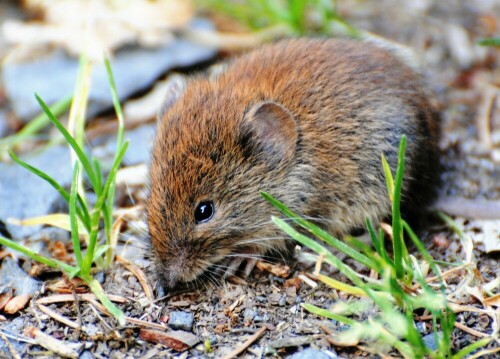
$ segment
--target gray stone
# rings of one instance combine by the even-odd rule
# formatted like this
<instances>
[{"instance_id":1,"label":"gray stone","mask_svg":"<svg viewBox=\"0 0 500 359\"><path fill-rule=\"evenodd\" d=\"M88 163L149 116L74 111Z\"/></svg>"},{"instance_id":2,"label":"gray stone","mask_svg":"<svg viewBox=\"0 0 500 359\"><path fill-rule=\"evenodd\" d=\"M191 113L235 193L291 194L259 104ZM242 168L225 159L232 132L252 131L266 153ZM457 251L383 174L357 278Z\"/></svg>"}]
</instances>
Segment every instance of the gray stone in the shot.
<instances>
[{"instance_id":1,"label":"gray stone","mask_svg":"<svg viewBox=\"0 0 500 359\"><path fill-rule=\"evenodd\" d=\"M15 295L33 294L41 287L41 282L35 279L30 276L21 268L20 268L15 260L7 256L3 260L0 269L0 287L6 286L15 289Z\"/></svg>"},{"instance_id":2,"label":"gray stone","mask_svg":"<svg viewBox=\"0 0 500 359\"><path fill-rule=\"evenodd\" d=\"M244 319L244 323L251 322L252 322L257 315L258 314L256 311L249 308L246 308L244 311L243 315Z\"/></svg>"},{"instance_id":3,"label":"gray stone","mask_svg":"<svg viewBox=\"0 0 500 359\"><path fill-rule=\"evenodd\" d=\"M189 313L181 311L173 311L171 312L170 313L170 317L168 323L168 324L172 329L177 330L191 331L194 321L194 315L191 313Z\"/></svg>"},{"instance_id":4,"label":"gray stone","mask_svg":"<svg viewBox=\"0 0 500 359\"><path fill-rule=\"evenodd\" d=\"M79 357L79 359L94 359L95 357L90 351L86 350L87 351L82 352Z\"/></svg>"},{"instance_id":5,"label":"gray stone","mask_svg":"<svg viewBox=\"0 0 500 359\"><path fill-rule=\"evenodd\" d=\"M267 303L267 298L266 298L263 296L256 296L255 298L258 302L266 304L264 303Z\"/></svg>"},{"instance_id":6,"label":"gray stone","mask_svg":"<svg viewBox=\"0 0 500 359\"><path fill-rule=\"evenodd\" d=\"M337 358L336 354L331 355L324 351L319 350L310 348L307 348L288 357L290 359L328 359Z\"/></svg>"},{"instance_id":7,"label":"gray stone","mask_svg":"<svg viewBox=\"0 0 500 359\"><path fill-rule=\"evenodd\" d=\"M11 101L15 112L21 119L28 120L40 112L40 108L33 94L37 92L46 103L51 104L73 92L79 64L79 59L69 57L61 50L57 50L43 58L39 58L27 63L6 63L3 67L3 75L6 94ZM182 39L176 39L166 45L155 49L135 48L128 47L117 51L113 57L112 64L117 90L120 100L125 99L134 94L145 89L166 72L174 68L187 67L214 58L217 49L198 44ZM113 106L109 88L107 74L104 66L97 66L93 69L89 101L88 115L90 117ZM208 29L213 27L208 20L196 19L190 26L203 29Z\"/></svg>"},{"instance_id":8,"label":"gray stone","mask_svg":"<svg viewBox=\"0 0 500 359\"><path fill-rule=\"evenodd\" d=\"M436 339L435 333L430 333L422 338L424 342L425 345L432 351L436 351L438 346L438 342L437 344ZM443 334L440 330L438 333L437 331L437 336L441 339L443 336Z\"/></svg>"},{"instance_id":9,"label":"gray stone","mask_svg":"<svg viewBox=\"0 0 500 359\"><path fill-rule=\"evenodd\" d=\"M18 317L10 321L5 322L0 325L0 329L8 338L9 342L13 349L23 357L23 353L25 352L27 347L27 343L19 341L13 338L19 335L21 337L25 337L23 332L25 327L24 317ZM12 355L2 339L0 337L0 357L4 357L8 358Z\"/></svg>"},{"instance_id":10,"label":"gray stone","mask_svg":"<svg viewBox=\"0 0 500 359\"><path fill-rule=\"evenodd\" d=\"M20 226L7 222L8 218L24 219L49 214L53 208L61 207L65 201L55 189L42 179L15 163L9 164L0 163L0 220L5 223L7 229L14 239L30 236L39 233L41 226ZM66 188L70 186L72 177L72 172L68 147L64 146L49 147L41 153L24 157L23 160L33 166L42 170Z\"/></svg>"}]
</instances>

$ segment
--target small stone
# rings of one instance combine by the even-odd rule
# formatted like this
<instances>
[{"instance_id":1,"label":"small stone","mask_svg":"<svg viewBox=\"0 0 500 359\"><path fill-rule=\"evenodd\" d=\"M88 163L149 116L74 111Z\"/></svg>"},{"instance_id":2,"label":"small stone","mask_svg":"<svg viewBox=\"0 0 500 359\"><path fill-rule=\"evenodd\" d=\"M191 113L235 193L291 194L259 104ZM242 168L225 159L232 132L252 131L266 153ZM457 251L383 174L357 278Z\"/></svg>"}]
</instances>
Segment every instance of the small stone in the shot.
<instances>
[{"instance_id":1,"label":"small stone","mask_svg":"<svg viewBox=\"0 0 500 359\"><path fill-rule=\"evenodd\" d=\"M300 295L295 298L295 303L298 304L303 302L303 299Z\"/></svg>"},{"instance_id":2,"label":"small stone","mask_svg":"<svg viewBox=\"0 0 500 359\"><path fill-rule=\"evenodd\" d=\"M263 303L263 304L267 303L267 298L266 298L262 296L256 296L255 298L259 303Z\"/></svg>"},{"instance_id":3,"label":"small stone","mask_svg":"<svg viewBox=\"0 0 500 359\"><path fill-rule=\"evenodd\" d=\"M218 340L216 335L212 335L209 339L210 343L210 345L213 345L211 346L218 344Z\"/></svg>"},{"instance_id":4,"label":"small stone","mask_svg":"<svg viewBox=\"0 0 500 359\"><path fill-rule=\"evenodd\" d=\"M426 331L426 327L425 322L417 322L416 324L416 328L419 333L425 333Z\"/></svg>"},{"instance_id":5,"label":"small stone","mask_svg":"<svg viewBox=\"0 0 500 359\"><path fill-rule=\"evenodd\" d=\"M256 317L257 313L257 312L249 308L246 308L243 314L244 318L244 323L248 323L252 322L255 317Z\"/></svg>"},{"instance_id":6,"label":"small stone","mask_svg":"<svg viewBox=\"0 0 500 359\"><path fill-rule=\"evenodd\" d=\"M260 316L258 316L258 315L253 318L254 323L258 323L262 322L264 318Z\"/></svg>"},{"instance_id":7,"label":"small stone","mask_svg":"<svg viewBox=\"0 0 500 359\"><path fill-rule=\"evenodd\" d=\"M436 351L438 346L437 342L436 341L435 333L430 333L422 338L424 342L425 345L432 351ZM440 331L436 333L440 340L443 336L443 333Z\"/></svg>"},{"instance_id":8,"label":"small stone","mask_svg":"<svg viewBox=\"0 0 500 359\"><path fill-rule=\"evenodd\" d=\"M191 331L194 321L194 315L191 313L184 312L180 311L171 311L170 316L168 324L172 329L177 330Z\"/></svg>"},{"instance_id":9,"label":"small stone","mask_svg":"<svg viewBox=\"0 0 500 359\"><path fill-rule=\"evenodd\" d=\"M337 358L336 354L310 348L308 348L304 350L296 353L288 357L291 359L328 359Z\"/></svg>"},{"instance_id":10,"label":"small stone","mask_svg":"<svg viewBox=\"0 0 500 359\"><path fill-rule=\"evenodd\" d=\"M93 359L94 357L94 355L89 351L84 351L84 352L80 354L79 359Z\"/></svg>"},{"instance_id":11,"label":"small stone","mask_svg":"<svg viewBox=\"0 0 500 359\"><path fill-rule=\"evenodd\" d=\"M282 296L279 301L278 304L280 306L285 306L286 302L286 296Z\"/></svg>"},{"instance_id":12,"label":"small stone","mask_svg":"<svg viewBox=\"0 0 500 359\"><path fill-rule=\"evenodd\" d=\"M281 299L282 295L279 293L273 293L268 296L268 300L274 305L278 304Z\"/></svg>"}]
</instances>

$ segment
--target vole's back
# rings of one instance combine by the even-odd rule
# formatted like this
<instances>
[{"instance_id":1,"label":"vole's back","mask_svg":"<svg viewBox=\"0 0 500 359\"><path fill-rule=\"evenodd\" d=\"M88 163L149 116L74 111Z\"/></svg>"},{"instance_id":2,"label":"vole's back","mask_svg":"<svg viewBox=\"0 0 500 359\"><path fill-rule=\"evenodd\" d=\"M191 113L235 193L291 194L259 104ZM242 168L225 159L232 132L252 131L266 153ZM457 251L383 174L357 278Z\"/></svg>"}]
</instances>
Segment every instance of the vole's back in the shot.
<instances>
[{"instance_id":1,"label":"vole's back","mask_svg":"<svg viewBox=\"0 0 500 359\"><path fill-rule=\"evenodd\" d=\"M296 166L291 177L311 183L308 211L303 215L329 217L348 226L357 226L368 216L375 220L382 213L387 213L389 206L381 164L381 153L385 154L393 170L396 169L398 144L404 133L408 138L406 159L407 171L405 178L407 207L424 206L432 195L437 175L437 143L439 135L439 120L434 106L428 100L419 76L388 51L367 43L338 40L300 40L287 41L264 47L238 60L219 78L214 87L215 92L226 93L235 100L229 102L241 110L257 100L272 100L282 104L296 116L300 135ZM340 235L346 227L338 223L331 228Z\"/></svg>"}]
</instances>

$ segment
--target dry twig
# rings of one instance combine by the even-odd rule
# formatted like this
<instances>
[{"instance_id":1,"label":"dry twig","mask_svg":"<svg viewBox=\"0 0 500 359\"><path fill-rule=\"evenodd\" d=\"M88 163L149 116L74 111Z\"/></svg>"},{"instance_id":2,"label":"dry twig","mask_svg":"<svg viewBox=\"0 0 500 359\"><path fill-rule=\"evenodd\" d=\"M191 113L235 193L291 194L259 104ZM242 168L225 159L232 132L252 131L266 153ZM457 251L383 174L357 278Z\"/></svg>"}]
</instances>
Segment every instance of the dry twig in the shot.
<instances>
[{"instance_id":1,"label":"dry twig","mask_svg":"<svg viewBox=\"0 0 500 359\"><path fill-rule=\"evenodd\" d=\"M267 324L266 324L262 327L244 343L238 348L234 350L230 353L224 356L222 359L231 359L237 356L243 352L251 345L263 335L266 330L272 330L272 328Z\"/></svg>"},{"instance_id":2,"label":"dry twig","mask_svg":"<svg viewBox=\"0 0 500 359\"><path fill-rule=\"evenodd\" d=\"M152 287L147 278L144 272L138 267L126 259L118 255L116 257L117 261L125 267L129 271L134 274L137 279L141 285L148 300L153 302L154 296Z\"/></svg>"}]
</instances>

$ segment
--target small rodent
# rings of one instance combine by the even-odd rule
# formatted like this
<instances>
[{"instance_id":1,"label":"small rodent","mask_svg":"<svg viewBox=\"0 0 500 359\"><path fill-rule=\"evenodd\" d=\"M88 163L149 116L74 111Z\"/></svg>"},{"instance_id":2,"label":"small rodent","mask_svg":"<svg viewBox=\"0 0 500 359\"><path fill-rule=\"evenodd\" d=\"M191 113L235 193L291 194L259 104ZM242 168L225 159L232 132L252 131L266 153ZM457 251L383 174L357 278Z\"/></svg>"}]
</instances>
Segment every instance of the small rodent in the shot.
<instances>
[{"instance_id":1,"label":"small rodent","mask_svg":"<svg viewBox=\"0 0 500 359\"><path fill-rule=\"evenodd\" d=\"M294 212L315 222L340 237L364 225L367 217L376 222L390 215L390 205L381 163L381 153L385 155L394 172L397 162L399 141L404 133L407 137L406 170L403 205L413 208L425 206L437 176L438 160L439 116L417 74L388 51L369 43L351 40L325 39L292 39L266 45L235 60L216 78L199 77L188 81L187 85L167 107L159 120L150 169L150 194L147 211L151 250L159 283L165 290L210 282L219 275L233 271L244 261L289 251L291 241L269 219L278 212L260 196L260 191L265 191L286 204Z\"/></svg>"}]
</instances>

